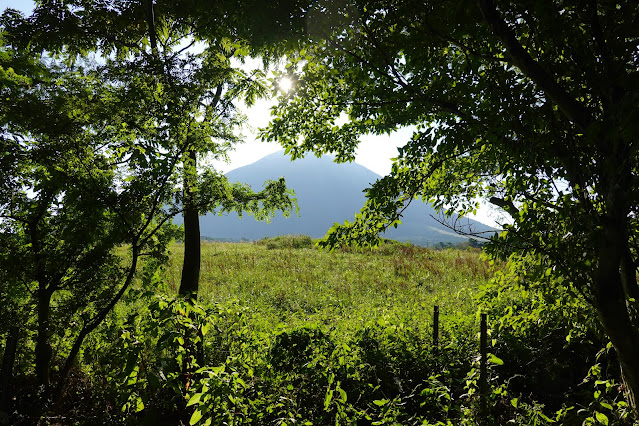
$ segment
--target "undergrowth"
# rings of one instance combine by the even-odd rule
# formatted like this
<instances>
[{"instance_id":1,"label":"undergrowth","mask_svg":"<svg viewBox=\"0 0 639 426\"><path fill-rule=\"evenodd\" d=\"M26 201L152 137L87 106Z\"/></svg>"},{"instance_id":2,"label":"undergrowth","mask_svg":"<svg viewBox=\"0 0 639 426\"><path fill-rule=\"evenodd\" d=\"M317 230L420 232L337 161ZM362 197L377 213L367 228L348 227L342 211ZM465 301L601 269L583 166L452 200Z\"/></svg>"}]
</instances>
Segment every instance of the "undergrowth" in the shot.
<instances>
[{"instance_id":1,"label":"undergrowth","mask_svg":"<svg viewBox=\"0 0 639 426\"><path fill-rule=\"evenodd\" d=\"M397 243L385 243L377 250L318 250L309 238L296 236L246 243L204 243L202 247L202 279L199 304L175 298L181 267L182 245L174 244L167 264L139 282L100 330L91 335L78 361L66 396L73 402L50 410L40 421L44 424L84 424L343 425L471 425L480 423L478 321L480 312L489 313L489 368L486 422L490 424L632 424L613 351L598 329L593 313L571 292L570 286L547 274L532 270L526 260L513 258L507 263L489 263L478 250L434 250ZM20 363L17 373L24 380L15 393L26 398L16 403L15 423L30 424L27 403L38 391L27 386L32 375L28 361ZM441 310L439 348L433 345L433 306Z\"/></svg>"}]
</instances>

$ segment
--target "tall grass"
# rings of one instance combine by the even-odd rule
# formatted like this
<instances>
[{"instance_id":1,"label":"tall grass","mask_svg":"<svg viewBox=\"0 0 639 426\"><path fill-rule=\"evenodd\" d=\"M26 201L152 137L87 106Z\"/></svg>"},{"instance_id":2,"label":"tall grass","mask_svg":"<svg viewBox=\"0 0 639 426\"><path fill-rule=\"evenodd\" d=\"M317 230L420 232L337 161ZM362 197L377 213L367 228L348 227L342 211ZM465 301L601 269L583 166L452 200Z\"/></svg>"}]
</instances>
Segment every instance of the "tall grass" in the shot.
<instances>
[{"instance_id":1,"label":"tall grass","mask_svg":"<svg viewBox=\"0 0 639 426\"><path fill-rule=\"evenodd\" d=\"M478 250L434 250L410 245L391 243L382 244L379 249L360 251L350 249L330 251L319 250L305 237L281 237L250 243L202 242L200 301L204 303L235 301L277 321L297 325L301 322L323 322L345 331L385 316L393 316L422 326L430 322L433 305L439 304L443 319L449 313L471 313L477 310L472 297L492 275L489 265ZM171 255L165 273L166 281L171 292L178 290L182 265L183 245L176 243L171 247Z\"/></svg>"}]
</instances>

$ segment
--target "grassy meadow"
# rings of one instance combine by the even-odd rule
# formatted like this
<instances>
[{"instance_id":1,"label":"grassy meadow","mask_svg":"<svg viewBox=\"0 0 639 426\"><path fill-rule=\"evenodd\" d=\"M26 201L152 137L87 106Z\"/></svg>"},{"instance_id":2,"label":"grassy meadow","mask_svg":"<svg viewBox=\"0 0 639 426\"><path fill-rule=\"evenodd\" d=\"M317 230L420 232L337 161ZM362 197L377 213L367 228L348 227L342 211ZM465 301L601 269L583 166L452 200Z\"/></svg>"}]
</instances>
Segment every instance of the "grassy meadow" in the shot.
<instances>
[{"instance_id":1,"label":"grassy meadow","mask_svg":"<svg viewBox=\"0 0 639 426\"><path fill-rule=\"evenodd\" d=\"M379 250L362 252L355 250L320 251L313 246L311 240L304 237L283 238L251 243L223 243L205 242L202 246L202 263L199 301L203 304L234 301L276 321L282 326L297 326L310 322L325 323L344 331L356 329L363 324L386 317L401 318L421 328L429 328L432 321L433 306L438 304L443 318L447 312L472 314L477 308L474 297L478 290L493 274L487 260L483 259L479 250L435 250L397 243L384 246ZM179 286L183 248L180 244L174 244L165 274L169 292L177 292Z\"/></svg>"},{"instance_id":2,"label":"grassy meadow","mask_svg":"<svg viewBox=\"0 0 639 426\"><path fill-rule=\"evenodd\" d=\"M203 242L200 290L197 304L177 298L184 246L175 242L163 267L141 267L141 278L101 328L89 337L79 357L65 401L49 418L49 424L337 425L630 424L631 417L623 401L613 352L598 330L592 314L563 284L529 278L525 262L489 262L480 249L430 249L389 241L372 250L337 249L333 251L319 250L308 236L289 236L244 243ZM489 313L489 387L484 399L487 409L482 412L479 394L479 313ZM30 425L29 403L34 391L26 385L18 391L17 422ZM440 309L440 346L433 347L433 306ZM18 369L28 375L30 360L20 357ZM57 340L58 350L64 350L65 339Z\"/></svg>"}]
</instances>

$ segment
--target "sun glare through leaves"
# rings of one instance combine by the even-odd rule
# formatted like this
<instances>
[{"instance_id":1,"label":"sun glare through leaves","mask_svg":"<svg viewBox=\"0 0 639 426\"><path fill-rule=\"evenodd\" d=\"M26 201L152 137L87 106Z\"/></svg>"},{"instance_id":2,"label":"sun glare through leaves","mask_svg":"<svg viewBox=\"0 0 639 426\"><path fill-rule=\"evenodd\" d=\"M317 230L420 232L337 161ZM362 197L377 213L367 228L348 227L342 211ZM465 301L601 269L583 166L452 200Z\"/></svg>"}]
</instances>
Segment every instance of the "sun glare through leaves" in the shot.
<instances>
[{"instance_id":1,"label":"sun glare through leaves","mask_svg":"<svg viewBox=\"0 0 639 426\"><path fill-rule=\"evenodd\" d=\"M280 78L277 83L277 86L279 90L285 94L290 92L293 88L294 84L293 85L293 80L290 78L285 76L285 77Z\"/></svg>"}]
</instances>

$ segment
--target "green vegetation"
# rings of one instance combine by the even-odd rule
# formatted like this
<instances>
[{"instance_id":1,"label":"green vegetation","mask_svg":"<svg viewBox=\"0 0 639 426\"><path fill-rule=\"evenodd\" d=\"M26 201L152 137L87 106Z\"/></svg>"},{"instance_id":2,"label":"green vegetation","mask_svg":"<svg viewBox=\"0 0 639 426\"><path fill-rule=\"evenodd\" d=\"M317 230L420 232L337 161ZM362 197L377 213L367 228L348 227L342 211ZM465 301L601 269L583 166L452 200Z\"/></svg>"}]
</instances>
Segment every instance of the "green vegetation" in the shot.
<instances>
[{"instance_id":1,"label":"green vegetation","mask_svg":"<svg viewBox=\"0 0 639 426\"><path fill-rule=\"evenodd\" d=\"M293 159L310 154L334 153L338 161L352 161L363 136L412 129L412 136L404 139L390 173L370 186L364 206L354 220L333 227L327 236L325 245L375 243L381 230L399 224L405 206L420 197L447 214L475 212L481 200L492 203L510 218L498 238L492 238L485 249L496 256L529 255L574 287L591 306L612 342L623 369L627 399L636 411L639 398L639 319L637 315L639 250L639 198L635 196L639 183L639 51L639 11L636 1L563 1L354 0L346 3L328 1L306 15L312 21L321 20L288 56L288 69L299 83L294 90L281 97L263 137L281 144ZM471 231L450 219L451 225L461 231Z\"/></svg>"},{"instance_id":2,"label":"green vegetation","mask_svg":"<svg viewBox=\"0 0 639 426\"><path fill-rule=\"evenodd\" d=\"M479 419L478 378L478 312L490 313L490 372L489 416L497 424L552 424L626 424L630 419L619 389L619 369L587 307L549 277L537 282L529 281L534 272L523 264L489 262L477 248L435 250L388 241L377 249L320 251L304 236L286 236L249 243L203 243L200 303L196 305L175 298L180 281L183 244L173 244L167 265L136 285L105 323L92 335L78 358L62 402L49 408L42 419L53 424L60 418L78 424L176 424L181 421L193 424L376 424L380 425L475 424ZM34 381L29 336L23 336L16 364L14 423L32 424L39 415L39 391ZM438 351L432 345L433 306L440 306L440 346ZM67 341L55 339L54 353L64 353Z\"/></svg>"},{"instance_id":3,"label":"green vegetation","mask_svg":"<svg viewBox=\"0 0 639 426\"><path fill-rule=\"evenodd\" d=\"M41 4L34 13L39 23L8 9L0 19L0 89L4 101L0 105L0 175L0 280L20 296L10 298L5 318L16 325L27 321L27 317L37 315L35 357L37 382L52 401L60 400L67 379L86 338L104 321L134 281L136 271L145 258L154 257L147 267L157 268L165 258L166 244L179 235L186 243L180 294L197 296L200 256L199 214L206 211L246 213L265 220L281 210L285 216L296 204L283 179L267 182L259 193L244 184L229 182L223 173L197 163L198 158L223 160L239 138L237 134L245 119L233 104L241 100L248 105L268 94L268 82L262 69L247 72L232 65L233 60L242 61L249 53L243 43L216 36L198 54L178 46L191 43L195 24L169 13L155 14L152 1L142 4L122 3L81 5L83 24L66 27L60 35L24 36L45 26L61 24L68 12L66 4ZM52 340L57 334L74 343L64 354L52 353ZM129 245L131 256L122 264L112 257L115 247ZM53 355L65 357L64 367L52 378ZM185 220L181 232L171 223L171 219L180 213ZM226 27L215 29L227 34Z\"/></svg>"},{"instance_id":4,"label":"green vegetation","mask_svg":"<svg viewBox=\"0 0 639 426\"><path fill-rule=\"evenodd\" d=\"M637 421L639 384L639 196L638 8L635 1L478 2L403 0L304 1L40 0L29 18L9 8L0 17L0 326L3 351L0 421L74 423L306 424L505 424L627 424ZM253 245L207 245L200 293L198 215L203 211L240 210L265 218L277 210L295 207L283 180L268 183L263 193L233 184L201 160L225 157L245 119L235 112L238 100L248 104L269 93L266 65L287 58L274 80L290 73L296 89L280 95L263 138L279 142L294 159L309 153L335 153L337 162L352 160L362 134L389 134L405 126L415 130L399 151L390 173L367 189L367 202L353 221L335 227L320 244L336 251L319 253L304 237L280 238ZM498 270L490 272L477 251L433 251L400 244L384 244L377 252L353 248L378 244L381 231L398 224L406 205L416 198L428 200L444 214L473 212L483 197L513 219L484 246ZM491 378L478 403L477 317L482 309L491 314ZM429 343L430 310L436 302L444 311L441 349ZM234 64L260 56L265 67L248 73ZM187 247L168 257L169 245L181 236ZM187 223L182 231L171 224L171 218L182 211ZM178 263L185 262L178 292Z\"/></svg>"},{"instance_id":5,"label":"green vegetation","mask_svg":"<svg viewBox=\"0 0 639 426\"><path fill-rule=\"evenodd\" d=\"M355 250L319 251L311 245L311 239L305 236L289 237L271 238L248 244L203 244L202 286L199 302L235 300L276 318L288 318L293 321L305 321L317 317L332 321L337 318L374 318L388 310L391 303L393 311L404 310L407 317L413 310L416 318L410 322L420 323L424 318L416 312L432 315L432 305L445 293L447 298L439 302L443 309L456 310L462 306L472 306L472 293L467 291L476 281L485 282L490 274L487 262L480 262L476 251L433 251L409 245L390 243L373 252L360 252ZM172 292L180 279L176 262L170 261L165 273ZM172 260L180 257L181 245L175 245Z\"/></svg>"}]
</instances>

